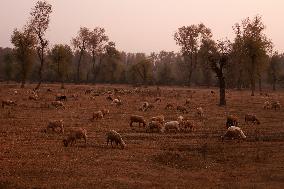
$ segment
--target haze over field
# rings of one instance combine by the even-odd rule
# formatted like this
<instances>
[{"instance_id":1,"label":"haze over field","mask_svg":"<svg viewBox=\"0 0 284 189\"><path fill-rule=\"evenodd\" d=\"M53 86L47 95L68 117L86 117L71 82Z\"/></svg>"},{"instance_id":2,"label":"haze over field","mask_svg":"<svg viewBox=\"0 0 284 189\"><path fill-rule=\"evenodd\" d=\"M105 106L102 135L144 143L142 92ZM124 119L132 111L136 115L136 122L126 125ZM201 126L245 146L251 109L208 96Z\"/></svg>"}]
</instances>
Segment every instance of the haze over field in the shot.
<instances>
[{"instance_id":1,"label":"haze over field","mask_svg":"<svg viewBox=\"0 0 284 189\"><path fill-rule=\"evenodd\" d=\"M92 28L97 26L105 28L107 33L116 44L118 50L129 52L144 52L149 53L153 51L157 52L161 50L172 51L178 51L179 47L175 43L173 36L179 27L186 25L197 24L201 22L211 28L215 39L227 37L232 40L234 36L232 26L247 17L252 17L258 14L262 16L263 21L267 28L265 32L272 41L276 50L284 52L284 25L280 23L284 1L280 0L269 1L265 0L252 0L248 1L244 0L235 1L219 0L210 1L208 0L197 1L181 0L177 1L171 0L119 0L86 0L82 1L70 0L49 0L48 2L52 4L53 12L51 16L51 21L47 36L50 40L51 44L62 43L70 44L70 39L76 35L80 26ZM1 1L0 12L0 18L1 22L0 33L0 46L5 47L12 47L10 40L14 28L22 28L28 19L31 8L36 2L36 0L27 0L23 1L15 0Z\"/></svg>"}]
</instances>

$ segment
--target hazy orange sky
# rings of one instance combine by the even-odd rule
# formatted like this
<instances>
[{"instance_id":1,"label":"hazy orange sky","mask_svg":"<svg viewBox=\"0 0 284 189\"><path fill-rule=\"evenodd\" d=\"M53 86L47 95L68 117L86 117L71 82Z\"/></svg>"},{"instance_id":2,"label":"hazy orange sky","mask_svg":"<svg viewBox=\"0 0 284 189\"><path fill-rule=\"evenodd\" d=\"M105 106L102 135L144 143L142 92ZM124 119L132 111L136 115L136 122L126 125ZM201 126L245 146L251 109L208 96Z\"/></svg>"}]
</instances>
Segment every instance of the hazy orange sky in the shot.
<instances>
[{"instance_id":1,"label":"hazy orange sky","mask_svg":"<svg viewBox=\"0 0 284 189\"><path fill-rule=\"evenodd\" d=\"M175 43L173 36L174 32L181 26L202 23L211 28L215 39L220 39L228 37L231 40L234 36L232 26L236 23L247 17L252 17L258 14L263 17L263 21L267 27L265 32L273 42L277 51L284 52L284 25L282 19L284 16L284 0L240 0L236 1L230 0L197 0L193 1L189 0L80 0L49 0L53 7L50 26L47 35L52 44L60 43L69 44L72 37L74 37L81 26L92 28L97 26L104 27L111 40L115 42L119 50L129 52L144 52L149 53L153 51L157 52L161 50L172 51L178 51L179 47ZM12 47L10 40L11 35L14 28L21 28L26 22L32 7L34 7L36 0L1 0L0 13L0 47Z\"/></svg>"}]
</instances>

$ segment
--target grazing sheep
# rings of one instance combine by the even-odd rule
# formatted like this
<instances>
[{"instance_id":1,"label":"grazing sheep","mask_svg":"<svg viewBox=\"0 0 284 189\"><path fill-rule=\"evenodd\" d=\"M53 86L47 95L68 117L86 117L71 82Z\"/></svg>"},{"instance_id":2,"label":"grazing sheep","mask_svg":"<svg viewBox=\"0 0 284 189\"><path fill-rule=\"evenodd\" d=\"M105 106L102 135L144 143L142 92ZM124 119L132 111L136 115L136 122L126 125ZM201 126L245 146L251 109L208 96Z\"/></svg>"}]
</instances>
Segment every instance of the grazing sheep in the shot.
<instances>
[{"instance_id":1,"label":"grazing sheep","mask_svg":"<svg viewBox=\"0 0 284 189\"><path fill-rule=\"evenodd\" d=\"M63 143L66 148L69 144L72 145L77 142L76 141L76 140L83 139L84 139L85 143L87 142L87 131L85 129L79 128L78 130L74 130L70 132L70 133L67 137L67 138L63 140Z\"/></svg>"},{"instance_id":2,"label":"grazing sheep","mask_svg":"<svg viewBox=\"0 0 284 189\"><path fill-rule=\"evenodd\" d=\"M37 94L34 94L29 96L29 100L32 100L37 101L39 98Z\"/></svg>"},{"instance_id":3,"label":"grazing sheep","mask_svg":"<svg viewBox=\"0 0 284 189\"><path fill-rule=\"evenodd\" d=\"M168 103L165 108L166 109L173 109L174 107L174 105L170 103Z\"/></svg>"},{"instance_id":4,"label":"grazing sheep","mask_svg":"<svg viewBox=\"0 0 284 189\"><path fill-rule=\"evenodd\" d=\"M107 113L108 115L110 111L107 109L105 108L101 110L101 111L103 115L104 118Z\"/></svg>"},{"instance_id":5,"label":"grazing sheep","mask_svg":"<svg viewBox=\"0 0 284 189\"><path fill-rule=\"evenodd\" d=\"M146 124L146 122L144 118L144 117L136 115L131 115L130 118L130 125L132 128L134 122L135 123L139 123L139 128L141 123L142 123L145 128Z\"/></svg>"},{"instance_id":6,"label":"grazing sheep","mask_svg":"<svg viewBox=\"0 0 284 189\"><path fill-rule=\"evenodd\" d=\"M48 88L47 91L48 92L52 92L52 89Z\"/></svg>"},{"instance_id":7,"label":"grazing sheep","mask_svg":"<svg viewBox=\"0 0 284 189\"><path fill-rule=\"evenodd\" d=\"M260 122L256 116L257 115L251 114L246 114L245 117L245 123L252 122L254 124L260 124Z\"/></svg>"},{"instance_id":8,"label":"grazing sheep","mask_svg":"<svg viewBox=\"0 0 284 189\"><path fill-rule=\"evenodd\" d=\"M51 120L53 121L49 121L49 123L48 123L46 131L49 131L47 130L52 129L53 132L55 132L58 127L60 130L60 132L64 133L63 122L63 120Z\"/></svg>"},{"instance_id":9,"label":"grazing sheep","mask_svg":"<svg viewBox=\"0 0 284 189\"><path fill-rule=\"evenodd\" d=\"M67 96L65 95L57 94L56 97L56 101L67 101Z\"/></svg>"},{"instance_id":10,"label":"grazing sheep","mask_svg":"<svg viewBox=\"0 0 284 189\"><path fill-rule=\"evenodd\" d=\"M165 122L165 119L163 115L158 115L160 116L153 117L152 116L151 121L156 121L162 124Z\"/></svg>"},{"instance_id":11,"label":"grazing sheep","mask_svg":"<svg viewBox=\"0 0 284 189\"><path fill-rule=\"evenodd\" d=\"M187 100L186 98L185 105L190 105L191 103L191 99L189 97Z\"/></svg>"},{"instance_id":12,"label":"grazing sheep","mask_svg":"<svg viewBox=\"0 0 284 189\"><path fill-rule=\"evenodd\" d=\"M158 121L150 121L147 126L146 131L147 132L156 132L163 133L164 131L164 127L162 123Z\"/></svg>"},{"instance_id":13,"label":"grazing sheep","mask_svg":"<svg viewBox=\"0 0 284 189\"><path fill-rule=\"evenodd\" d=\"M205 117L204 116L204 111L202 107L197 107L199 108L196 108L197 112L197 115L201 118Z\"/></svg>"},{"instance_id":14,"label":"grazing sheep","mask_svg":"<svg viewBox=\"0 0 284 189\"><path fill-rule=\"evenodd\" d=\"M9 100L2 100L2 108L6 107L5 106L5 105L8 106L13 106L17 105L15 101Z\"/></svg>"},{"instance_id":15,"label":"grazing sheep","mask_svg":"<svg viewBox=\"0 0 284 189\"><path fill-rule=\"evenodd\" d=\"M238 126L238 124L239 122L237 117L233 115L228 115L227 118L226 127L229 128L231 126Z\"/></svg>"},{"instance_id":16,"label":"grazing sheep","mask_svg":"<svg viewBox=\"0 0 284 189\"><path fill-rule=\"evenodd\" d=\"M182 116L178 116L177 120L180 124L184 119L184 117Z\"/></svg>"},{"instance_id":17,"label":"grazing sheep","mask_svg":"<svg viewBox=\"0 0 284 189\"><path fill-rule=\"evenodd\" d=\"M51 101L51 106L54 106L56 108L60 107L65 108L64 104L62 103L64 102L58 101L53 101L52 103Z\"/></svg>"},{"instance_id":18,"label":"grazing sheep","mask_svg":"<svg viewBox=\"0 0 284 189\"><path fill-rule=\"evenodd\" d=\"M170 122L166 122L164 126L165 126L165 131L168 132L174 130L172 131L179 132L180 130L180 126L179 128L180 123L177 121L168 121Z\"/></svg>"},{"instance_id":19,"label":"grazing sheep","mask_svg":"<svg viewBox=\"0 0 284 189\"><path fill-rule=\"evenodd\" d=\"M154 108L154 105L149 103L150 102L143 102L141 107L138 109L141 111L146 111L150 109Z\"/></svg>"},{"instance_id":20,"label":"grazing sheep","mask_svg":"<svg viewBox=\"0 0 284 189\"><path fill-rule=\"evenodd\" d=\"M184 131L188 131L189 128L191 132L192 131L193 131L195 127L195 123L193 121L187 120L183 120L180 122L181 130Z\"/></svg>"},{"instance_id":21,"label":"grazing sheep","mask_svg":"<svg viewBox=\"0 0 284 189\"><path fill-rule=\"evenodd\" d=\"M111 131L107 132L106 137L107 135L107 146L110 140L110 142L112 147L113 147L112 142L115 142L118 147L118 143L120 145L122 149L124 149L126 145L122 138L120 134L114 130L109 130Z\"/></svg>"},{"instance_id":22,"label":"grazing sheep","mask_svg":"<svg viewBox=\"0 0 284 189\"><path fill-rule=\"evenodd\" d=\"M215 93L215 92L211 90L210 92L213 96Z\"/></svg>"},{"instance_id":23,"label":"grazing sheep","mask_svg":"<svg viewBox=\"0 0 284 189\"><path fill-rule=\"evenodd\" d=\"M246 139L246 137L244 133L241 129L241 128L234 126L232 126L228 128L225 134L221 137L223 142L224 140L225 139L244 139L242 140Z\"/></svg>"},{"instance_id":24,"label":"grazing sheep","mask_svg":"<svg viewBox=\"0 0 284 189\"><path fill-rule=\"evenodd\" d=\"M271 103L269 101L265 101L264 104L263 108L266 109L270 109L271 107Z\"/></svg>"},{"instance_id":25,"label":"grazing sheep","mask_svg":"<svg viewBox=\"0 0 284 189\"><path fill-rule=\"evenodd\" d=\"M161 102L162 101L160 97L156 97L155 100L155 102Z\"/></svg>"},{"instance_id":26,"label":"grazing sheep","mask_svg":"<svg viewBox=\"0 0 284 189\"><path fill-rule=\"evenodd\" d=\"M114 100L110 95L106 97L107 100L112 101Z\"/></svg>"},{"instance_id":27,"label":"grazing sheep","mask_svg":"<svg viewBox=\"0 0 284 189\"><path fill-rule=\"evenodd\" d=\"M271 109L277 110L278 108L280 110L281 109L281 105L279 101L275 101L271 103Z\"/></svg>"},{"instance_id":28,"label":"grazing sheep","mask_svg":"<svg viewBox=\"0 0 284 189\"><path fill-rule=\"evenodd\" d=\"M178 105L176 109L178 110L176 111L179 111L183 113L188 113L187 109L186 108L186 107Z\"/></svg>"},{"instance_id":29,"label":"grazing sheep","mask_svg":"<svg viewBox=\"0 0 284 189\"><path fill-rule=\"evenodd\" d=\"M87 89L86 91L85 89L85 94L90 94L92 91L92 89Z\"/></svg>"},{"instance_id":30,"label":"grazing sheep","mask_svg":"<svg viewBox=\"0 0 284 189\"><path fill-rule=\"evenodd\" d=\"M93 113L93 117L92 118L93 120L98 119L102 119L104 115L102 111L97 111Z\"/></svg>"},{"instance_id":31,"label":"grazing sheep","mask_svg":"<svg viewBox=\"0 0 284 189\"><path fill-rule=\"evenodd\" d=\"M118 98L117 98L113 100L112 103L113 104L118 105L116 106L121 106L122 105L122 101Z\"/></svg>"}]
</instances>

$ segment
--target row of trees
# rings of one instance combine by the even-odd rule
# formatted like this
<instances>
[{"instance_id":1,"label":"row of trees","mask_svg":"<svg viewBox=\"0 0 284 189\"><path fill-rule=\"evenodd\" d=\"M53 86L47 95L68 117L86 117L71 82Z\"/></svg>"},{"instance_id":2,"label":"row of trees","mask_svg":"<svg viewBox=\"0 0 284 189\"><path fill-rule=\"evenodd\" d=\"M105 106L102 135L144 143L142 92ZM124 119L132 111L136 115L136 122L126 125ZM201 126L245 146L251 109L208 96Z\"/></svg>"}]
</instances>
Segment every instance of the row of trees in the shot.
<instances>
[{"instance_id":1,"label":"row of trees","mask_svg":"<svg viewBox=\"0 0 284 189\"><path fill-rule=\"evenodd\" d=\"M93 29L83 27L79 29L78 33L71 41L71 46L64 44L57 44L51 47L45 35L49 25L49 19L53 7L45 1L38 1L31 12L31 16L26 25L21 30L15 29L11 37L14 48L0 48L0 58L1 74L4 79L21 81L23 88L27 79L38 82L36 89L40 87L42 81L61 82L64 88L64 82L87 82L94 83L98 82L113 83L151 84L172 85L202 85L207 86L220 85L221 104L225 104L225 88L250 88L254 96L257 80L260 92L263 84L270 83L275 91L277 83L281 84L284 80L284 56L274 51L272 43L264 33L265 27L260 16L245 19L240 23L236 23L233 27L235 37L233 41L226 40L214 41L212 31L203 24L184 26L178 29L173 38L180 47L179 53L161 51L160 53L152 53L148 56L143 53L130 53L120 52L115 48L115 43L109 40L104 28L97 27Z\"/></svg>"}]
</instances>

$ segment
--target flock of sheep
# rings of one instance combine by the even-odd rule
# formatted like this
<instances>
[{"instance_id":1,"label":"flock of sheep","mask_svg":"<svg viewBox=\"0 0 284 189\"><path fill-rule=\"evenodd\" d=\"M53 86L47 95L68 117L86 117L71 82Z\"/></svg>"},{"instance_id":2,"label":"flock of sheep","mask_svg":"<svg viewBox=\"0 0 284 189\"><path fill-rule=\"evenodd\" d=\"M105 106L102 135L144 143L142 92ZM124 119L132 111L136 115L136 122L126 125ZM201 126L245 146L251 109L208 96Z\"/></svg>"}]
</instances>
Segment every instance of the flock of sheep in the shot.
<instances>
[{"instance_id":1,"label":"flock of sheep","mask_svg":"<svg viewBox=\"0 0 284 189\"><path fill-rule=\"evenodd\" d=\"M136 127L142 127L146 133L152 132L163 133L191 132L195 130L196 125L195 121L189 119L185 119L183 115L179 115L176 120L166 121L164 115L159 115L152 117L147 121L142 115L130 115L129 120L129 124L132 129ZM239 126L239 119L233 115L228 115L226 123L227 130L223 136L221 136L222 140L227 139L246 139L246 136ZM66 135L62 142L65 147L74 145L77 140L83 139L86 144L87 142L87 129L79 128L71 131ZM106 138L107 146L110 142L113 148L113 141L117 146L119 145L123 150L126 146L126 145L120 134L114 130L111 130L106 133ZM65 134L64 125L64 120L50 120L43 132L56 132ZM141 103L139 110L143 112L150 110L155 107L154 103L162 101L161 94L161 90L158 86L155 92L157 97L155 99L153 104L146 101ZM49 104L42 104L42 106L61 108L65 108L64 102L67 101L67 95L57 94L54 101ZM164 110L173 109L183 114L189 113L186 106L192 102L190 98L186 100L184 105L177 105L175 109L175 104L167 103ZM112 91L107 91L102 94L106 96L106 100L112 102L110 103L116 106L122 106L124 102L123 102L118 94L115 98ZM111 112L105 108L98 111L93 112L91 120L93 121L104 118L104 117ZM272 109L277 110L281 109L281 105L279 101L265 101L263 108L266 109ZM261 124L256 115L252 114L245 114L245 123ZM198 107L195 109L197 117L202 120L206 118L202 107ZM2 109L6 106L17 106L16 102L12 100L2 100ZM31 91L28 100L40 100L36 91ZM85 91L85 95L94 94L90 96L90 100L95 96L102 95L99 93L95 94L93 90L89 89ZM113 89L117 93L134 93L139 89L127 90L123 90ZM68 98L78 99L78 95L73 95ZM18 90L14 90L14 94L18 94ZM47 92L52 92L52 89L47 89ZM215 93L212 90L211 93Z\"/></svg>"}]
</instances>

